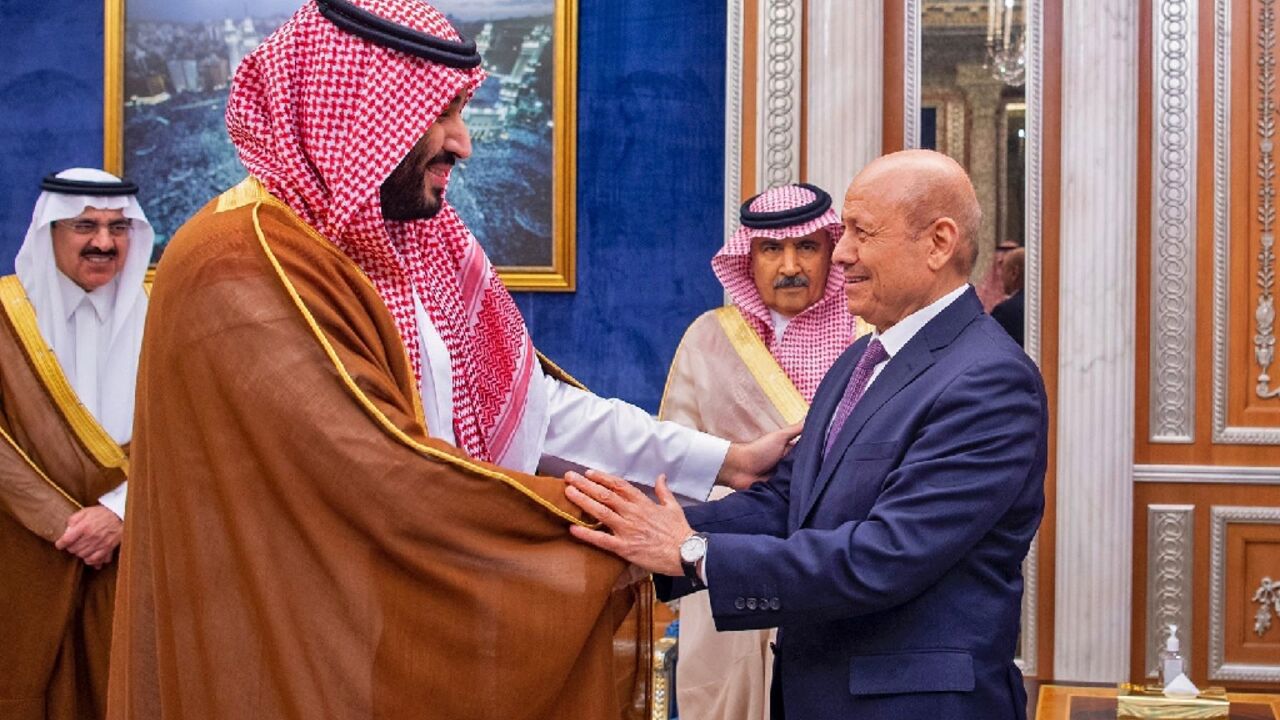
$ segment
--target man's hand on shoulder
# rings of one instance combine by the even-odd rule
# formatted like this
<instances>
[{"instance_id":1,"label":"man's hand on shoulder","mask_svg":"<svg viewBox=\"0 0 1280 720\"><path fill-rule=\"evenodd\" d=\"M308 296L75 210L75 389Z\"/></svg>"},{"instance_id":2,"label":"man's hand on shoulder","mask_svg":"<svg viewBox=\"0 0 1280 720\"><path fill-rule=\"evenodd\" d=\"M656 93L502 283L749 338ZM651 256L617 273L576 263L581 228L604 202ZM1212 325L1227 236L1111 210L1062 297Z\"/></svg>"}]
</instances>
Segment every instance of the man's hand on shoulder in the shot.
<instances>
[{"instance_id":1,"label":"man's hand on shoulder","mask_svg":"<svg viewBox=\"0 0 1280 720\"><path fill-rule=\"evenodd\" d=\"M766 434L749 443L735 443L731 445L715 482L736 490L743 490L760 481L766 479L777 464L791 449L793 440L799 435L804 425L800 422Z\"/></svg>"},{"instance_id":2,"label":"man's hand on shoulder","mask_svg":"<svg viewBox=\"0 0 1280 720\"><path fill-rule=\"evenodd\" d=\"M84 561L86 565L99 569L111 560L114 552L121 542L123 530L123 521L111 510L101 505L95 505L78 510L68 519L67 528L61 538L55 543L55 547L75 555Z\"/></svg>"}]
</instances>

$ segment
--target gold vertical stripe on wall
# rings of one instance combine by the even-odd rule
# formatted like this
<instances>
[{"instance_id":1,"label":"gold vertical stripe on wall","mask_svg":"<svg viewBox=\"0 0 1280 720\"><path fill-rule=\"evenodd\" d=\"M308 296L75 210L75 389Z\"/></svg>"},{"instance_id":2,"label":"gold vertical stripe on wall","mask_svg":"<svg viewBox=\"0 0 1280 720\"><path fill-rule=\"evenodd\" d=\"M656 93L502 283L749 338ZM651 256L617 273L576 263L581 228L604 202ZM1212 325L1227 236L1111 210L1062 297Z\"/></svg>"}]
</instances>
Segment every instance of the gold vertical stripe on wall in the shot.
<instances>
[{"instance_id":1,"label":"gold vertical stripe on wall","mask_svg":"<svg viewBox=\"0 0 1280 720\"><path fill-rule=\"evenodd\" d=\"M103 126L104 130L103 153L103 169L120 177L123 171L124 38L125 10L124 0L104 0L104 61Z\"/></svg>"}]
</instances>

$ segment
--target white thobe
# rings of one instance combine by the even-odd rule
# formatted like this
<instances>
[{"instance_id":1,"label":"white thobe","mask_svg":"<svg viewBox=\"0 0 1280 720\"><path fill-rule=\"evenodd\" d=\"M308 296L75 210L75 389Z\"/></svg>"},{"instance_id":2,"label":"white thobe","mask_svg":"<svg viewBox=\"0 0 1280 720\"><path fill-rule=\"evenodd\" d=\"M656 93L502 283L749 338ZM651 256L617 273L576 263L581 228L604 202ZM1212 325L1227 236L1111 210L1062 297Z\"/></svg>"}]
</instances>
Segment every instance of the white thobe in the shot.
<instances>
[{"instance_id":1,"label":"white thobe","mask_svg":"<svg viewBox=\"0 0 1280 720\"><path fill-rule=\"evenodd\" d=\"M66 323L66 333L60 336L74 339L70 348L52 346L64 373L80 401L95 418L102 417L103 405L101 381L105 363L110 362L111 322L114 310L118 278L91 292L86 292L59 271L57 278L66 316L60 319ZM127 496L127 480L99 498L98 502L123 519Z\"/></svg>"},{"instance_id":2,"label":"white thobe","mask_svg":"<svg viewBox=\"0 0 1280 720\"><path fill-rule=\"evenodd\" d=\"M558 473L566 469L592 468L616 475L640 485L653 486L659 474L665 474L672 492L691 500L706 501L731 443L671 422L659 422L646 412L620 400L602 398L549 377L535 363L529 385L527 403L512 444L498 464L529 474L541 467L546 471ZM422 361L421 397L429 435L456 445L453 429L453 389L450 354L416 291L414 297Z\"/></svg>"},{"instance_id":3,"label":"white thobe","mask_svg":"<svg viewBox=\"0 0 1280 720\"><path fill-rule=\"evenodd\" d=\"M791 316L784 315L772 309L769 310L773 324L773 330L775 342L781 339L785 332L786 328L791 320Z\"/></svg>"}]
</instances>

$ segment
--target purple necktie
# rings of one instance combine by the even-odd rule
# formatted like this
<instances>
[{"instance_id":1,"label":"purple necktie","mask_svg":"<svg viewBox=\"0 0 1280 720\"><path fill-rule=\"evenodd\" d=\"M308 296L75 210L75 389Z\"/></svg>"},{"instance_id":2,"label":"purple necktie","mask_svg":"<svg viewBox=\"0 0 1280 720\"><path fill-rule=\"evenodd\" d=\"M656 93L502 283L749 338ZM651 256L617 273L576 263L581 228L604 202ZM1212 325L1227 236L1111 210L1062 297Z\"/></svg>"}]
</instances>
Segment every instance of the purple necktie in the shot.
<instances>
[{"instance_id":1,"label":"purple necktie","mask_svg":"<svg viewBox=\"0 0 1280 720\"><path fill-rule=\"evenodd\" d=\"M829 427L824 448L824 458L830 451L833 443L867 387L876 365L890 357L878 339L873 339L870 343L857 363L841 399L836 409Z\"/></svg>"}]
</instances>

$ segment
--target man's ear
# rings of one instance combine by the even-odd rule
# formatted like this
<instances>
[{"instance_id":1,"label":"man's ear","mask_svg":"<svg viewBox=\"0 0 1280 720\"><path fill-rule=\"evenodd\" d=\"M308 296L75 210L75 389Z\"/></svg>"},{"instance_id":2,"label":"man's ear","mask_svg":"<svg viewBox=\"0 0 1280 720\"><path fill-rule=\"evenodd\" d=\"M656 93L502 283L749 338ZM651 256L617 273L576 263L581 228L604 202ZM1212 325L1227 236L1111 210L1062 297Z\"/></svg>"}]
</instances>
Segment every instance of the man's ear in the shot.
<instances>
[{"instance_id":1,"label":"man's ear","mask_svg":"<svg viewBox=\"0 0 1280 720\"><path fill-rule=\"evenodd\" d=\"M926 238L930 245L927 263L930 269L936 272L948 265L959 250L960 236L956 222L952 218L944 216L936 220L926 231Z\"/></svg>"}]
</instances>

